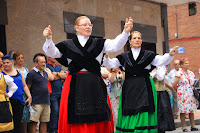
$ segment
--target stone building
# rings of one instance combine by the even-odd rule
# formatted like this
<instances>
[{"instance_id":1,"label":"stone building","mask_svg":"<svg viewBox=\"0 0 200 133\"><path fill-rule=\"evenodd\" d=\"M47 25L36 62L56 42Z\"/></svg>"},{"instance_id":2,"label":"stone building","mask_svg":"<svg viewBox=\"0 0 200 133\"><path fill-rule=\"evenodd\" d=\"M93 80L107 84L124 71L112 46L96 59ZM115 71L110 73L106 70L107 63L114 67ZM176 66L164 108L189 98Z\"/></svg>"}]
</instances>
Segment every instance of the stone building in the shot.
<instances>
[{"instance_id":1,"label":"stone building","mask_svg":"<svg viewBox=\"0 0 200 133\"><path fill-rule=\"evenodd\" d=\"M168 51L167 14L167 3L161 4L162 0L93 0L0 0L0 51L6 53L11 50L18 50L23 52L25 57L25 62L24 66L30 68L33 66L32 59L34 54L39 52L43 52L42 47L45 40L42 34L44 28L51 24L53 35L53 39L55 44L65 39L73 37L75 32L73 26L75 20L77 16L81 15L85 15L90 17L94 26L92 36L98 37L109 38L113 38L122 32L124 22L126 17L132 16L134 22L134 26L133 30L139 30L143 35L143 48L148 49L154 50L159 54L163 54L163 52ZM110 54L111 57L113 57L121 52L126 51L128 46L125 47L125 48L115 53Z\"/></svg>"}]
</instances>

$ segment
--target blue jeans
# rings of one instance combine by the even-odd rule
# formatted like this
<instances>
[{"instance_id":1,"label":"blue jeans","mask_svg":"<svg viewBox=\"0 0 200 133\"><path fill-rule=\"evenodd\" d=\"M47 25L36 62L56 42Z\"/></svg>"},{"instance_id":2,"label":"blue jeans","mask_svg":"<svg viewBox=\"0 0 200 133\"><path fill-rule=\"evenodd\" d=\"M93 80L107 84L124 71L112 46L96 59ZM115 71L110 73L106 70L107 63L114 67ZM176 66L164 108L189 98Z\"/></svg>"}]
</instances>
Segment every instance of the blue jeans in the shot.
<instances>
[{"instance_id":1,"label":"blue jeans","mask_svg":"<svg viewBox=\"0 0 200 133\"><path fill-rule=\"evenodd\" d=\"M58 130L58 126L59 112L60 104L61 94L57 94L53 95L50 95L50 101L51 105L50 106L51 110L50 117L50 132L54 132Z\"/></svg>"}]
</instances>

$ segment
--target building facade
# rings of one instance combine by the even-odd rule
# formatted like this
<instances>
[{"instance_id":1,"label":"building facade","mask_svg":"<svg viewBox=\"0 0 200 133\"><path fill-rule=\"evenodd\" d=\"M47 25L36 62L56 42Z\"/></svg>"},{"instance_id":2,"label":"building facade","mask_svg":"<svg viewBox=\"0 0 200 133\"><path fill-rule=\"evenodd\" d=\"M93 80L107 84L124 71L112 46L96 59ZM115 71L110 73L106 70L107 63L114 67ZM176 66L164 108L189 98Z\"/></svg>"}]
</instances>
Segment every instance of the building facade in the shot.
<instances>
[{"instance_id":1,"label":"building facade","mask_svg":"<svg viewBox=\"0 0 200 133\"><path fill-rule=\"evenodd\" d=\"M113 39L122 32L124 20L128 17L132 17L134 21L134 26L133 30L138 30L142 32L143 36L143 41L146 48L154 49L159 54L163 54L163 43L165 39L164 34L164 28L162 24L162 16L161 10L162 6L158 3L154 3L150 2L135 0L11 0L0 0L6 2L6 9L7 23L0 23L0 25L4 27L5 37L2 36L0 40L4 39L7 43L0 43L0 45L6 47L7 52L11 50L18 50L24 53L25 61L24 65L30 68L33 66L32 59L35 53L43 52L42 47L45 40L43 36L43 31L46 26L51 25L53 34L53 40L55 44L65 39L73 37L75 32L73 26L75 20L77 16L81 15L85 15L90 17L94 25L93 32L93 36ZM123 49L115 53L111 53L110 56L113 57L122 52L126 50Z\"/></svg>"},{"instance_id":2,"label":"building facade","mask_svg":"<svg viewBox=\"0 0 200 133\"><path fill-rule=\"evenodd\" d=\"M189 59L190 65L190 69L194 72L196 77L200 76L199 75L200 63L200 33L200 6L200 2L192 2L194 3L190 3L173 6L168 6L168 13L169 41L169 47L171 48L175 46L179 46L179 54L175 56L175 59L180 59L186 57Z\"/></svg>"}]
</instances>

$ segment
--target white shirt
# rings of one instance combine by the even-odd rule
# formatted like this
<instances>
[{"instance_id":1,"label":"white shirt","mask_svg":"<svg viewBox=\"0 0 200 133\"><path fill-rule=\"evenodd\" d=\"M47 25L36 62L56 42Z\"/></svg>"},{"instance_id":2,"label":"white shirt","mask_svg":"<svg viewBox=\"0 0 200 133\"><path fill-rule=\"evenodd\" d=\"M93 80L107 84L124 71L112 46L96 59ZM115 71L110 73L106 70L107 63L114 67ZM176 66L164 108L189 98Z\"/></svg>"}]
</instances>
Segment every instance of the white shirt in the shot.
<instances>
[{"instance_id":1,"label":"white shirt","mask_svg":"<svg viewBox=\"0 0 200 133\"><path fill-rule=\"evenodd\" d=\"M151 73L150 71L150 75L152 78L156 77L158 81L160 81L164 80L165 74L165 66L159 66L161 67L157 67L157 69L155 68Z\"/></svg>"},{"instance_id":2,"label":"white shirt","mask_svg":"<svg viewBox=\"0 0 200 133\"><path fill-rule=\"evenodd\" d=\"M14 81L13 78L12 78L8 75L4 75L5 82L8 87L8 92L9 90L8 95L9 97L13 97L12 96L18 88L17 85L12 81ZM3 74L0 74L0 80L2 75Z\"/></svg>"},{"instance_id":3,"label":"white shirt","mask_svg":"<svg viewBox=\"0 0 200 133\"><path fill-rule=\"evenodd\" d=\"M106 39L104 43L104 47L102 51L96 58L96 59L100 64L103 56L103 53L115 52L123 48L127 41L130 34L131 33L127 34L123 31L122 34L118 35L115 39ZM52 40L53 39L46 39L46 41L43 46L43 49L47 56L55 58L60 58L62 55ZM90 37L85 38L84 36L78 35L77 36L77 37L81 45L84 47L86 43L89 38ZM71 62L71 61L72 60L67 58L69 64ZM83 69L80 71L84 71L87 69Z\"/></svg>"},{"instance_id":4,"label":"white shirt","mask_svg":"<svg viewBox=\"0 0 200 133\"><path fill-rule=\"evenodd\" d=\"M172 61L174 57L169 55L169 53L164 54L163 56L159 55L156 55L152 62L146 67L144 68L149 70L151 69L151 65L158 66L162 66L167 65ZM104 58L104 65L109 68L119 68L121 65L118 59L116 58L111 59L109 58ZM136 60L138 58L141 48L135 48L137 49L131 48L131 50L133 54L133 58Z\"/></svg>"}]
</instances>

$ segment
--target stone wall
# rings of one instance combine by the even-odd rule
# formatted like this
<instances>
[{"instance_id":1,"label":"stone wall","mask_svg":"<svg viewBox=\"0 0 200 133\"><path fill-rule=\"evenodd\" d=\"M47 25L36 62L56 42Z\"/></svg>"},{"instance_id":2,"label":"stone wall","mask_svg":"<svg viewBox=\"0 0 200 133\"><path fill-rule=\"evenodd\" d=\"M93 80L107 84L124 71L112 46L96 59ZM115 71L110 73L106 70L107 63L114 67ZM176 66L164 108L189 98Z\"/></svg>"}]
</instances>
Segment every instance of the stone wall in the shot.
<instances>
[{"instance_id":1,"label":"stone wall","mask_svg":"<svg viewBox=\"0 0 200 133\"><path fill-rule=\"evenodd\" d=\"M161 12L160 5L142 1L132 0L7 0L8 20L8 25L6 25L6 31L7 45L8 51L13 50L19 50L23 52L25 57L25 62L24 66L31 68L34 64L32 63L32 59L35 53L43 52L42 47L45 40L42 34L44 28L50 24L52 26L53 36L54 43L57 43L65 39L66 39L66 33L64 32L63 15L63 11L95 16L102 17L104 18L105 28L105 38L114 38L121 33L121 21L125 20L125 18L130 16L133 18L134 22L148 25L152 25L157 27L157 52L162 55L162 42L164 39L163 27L161 25ZM122 49L118 52L111 54L111 58L120 53L124 51Z\"/></svg>"}]
</instances>

